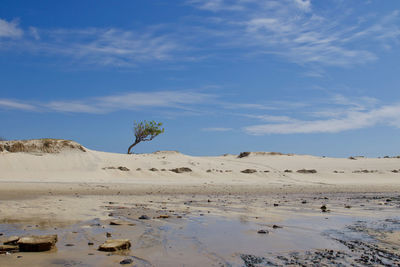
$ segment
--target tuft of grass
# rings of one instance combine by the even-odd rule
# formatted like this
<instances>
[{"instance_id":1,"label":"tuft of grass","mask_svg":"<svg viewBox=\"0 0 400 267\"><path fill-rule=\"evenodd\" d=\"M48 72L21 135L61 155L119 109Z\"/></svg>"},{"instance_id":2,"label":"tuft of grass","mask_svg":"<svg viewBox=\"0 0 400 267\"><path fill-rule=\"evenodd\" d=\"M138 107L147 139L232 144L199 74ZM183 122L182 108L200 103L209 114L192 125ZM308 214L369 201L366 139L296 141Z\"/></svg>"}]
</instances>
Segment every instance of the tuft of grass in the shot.
<instances>
[{"instance_id":1,"label":"tuft of grass","mask_svg":"<svg viewBox=\"0 0 400 267\"><path fill-rule=\"evenodd\" d=\"M14 153L19 152L25 152L26 150L26 149L23 143L19 142L17 142L13 144L8 147L5 148L10 152Z\"/></svg>"}]
</instances>

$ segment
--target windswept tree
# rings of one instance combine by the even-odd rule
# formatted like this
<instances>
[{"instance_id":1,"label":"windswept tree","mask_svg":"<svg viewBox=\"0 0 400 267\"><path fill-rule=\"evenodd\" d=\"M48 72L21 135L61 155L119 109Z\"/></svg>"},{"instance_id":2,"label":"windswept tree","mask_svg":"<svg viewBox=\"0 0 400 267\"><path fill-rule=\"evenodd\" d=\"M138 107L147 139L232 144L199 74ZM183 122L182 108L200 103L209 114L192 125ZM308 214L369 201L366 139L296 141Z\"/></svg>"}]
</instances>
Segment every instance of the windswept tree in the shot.
<instances>
[{"instance_id":1,"label":"windswept tree","mask_svg":"<svg viewBox=\"0 0 400 267\"><path fill-rule=\"evenodd\" d=\"M128 154L131 154L131 150L134 146L143 141L150 141L154 139L155 137L164 132L164 128L161 128L162 124L163 123L158 123L154 121L146 122L148 121L144 121L143 122L139 122L139 123L135 122L134 127L135 138L135 142L128 148Z\"/></svg>"}]
</instances>

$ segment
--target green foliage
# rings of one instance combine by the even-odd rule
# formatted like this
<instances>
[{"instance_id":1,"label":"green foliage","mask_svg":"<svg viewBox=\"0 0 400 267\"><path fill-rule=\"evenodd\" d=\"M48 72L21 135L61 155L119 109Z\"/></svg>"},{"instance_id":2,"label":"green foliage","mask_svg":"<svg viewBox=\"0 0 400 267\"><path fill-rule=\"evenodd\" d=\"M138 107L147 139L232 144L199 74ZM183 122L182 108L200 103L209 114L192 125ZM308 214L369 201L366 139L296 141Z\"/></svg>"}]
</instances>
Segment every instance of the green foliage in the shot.
<instances>
[{"instance_id":1,"label":"green foliage","mask_svg":"<svg viewBox=\"0 0 400 267\"><path fill-rule=\"evenodd\" d=\"M161 122L149 121L144 121L140 122L135 122L134 125L135 140L134 144L131 145L128 150L128 154L130 154L130 150L133 149L131 148L140 142L145 141L150 141L154 139L157 136L162 133L164 133L164 128L162 128L162 124Z\"/></svg>"},{"instance_id":2,"label":"green foliage","mask_svg":"<svg viewBox=\"0 0 400 267\"><path fill-rule=\"evenodd\" d=\"M153 139L158 135L164 132L164 128L161 128L162 124L163 123L158 123L154 121L144 121L139 123L135 122L134 128L136 140L145 141L149 141Z\"/></svg>"}]
</instances>

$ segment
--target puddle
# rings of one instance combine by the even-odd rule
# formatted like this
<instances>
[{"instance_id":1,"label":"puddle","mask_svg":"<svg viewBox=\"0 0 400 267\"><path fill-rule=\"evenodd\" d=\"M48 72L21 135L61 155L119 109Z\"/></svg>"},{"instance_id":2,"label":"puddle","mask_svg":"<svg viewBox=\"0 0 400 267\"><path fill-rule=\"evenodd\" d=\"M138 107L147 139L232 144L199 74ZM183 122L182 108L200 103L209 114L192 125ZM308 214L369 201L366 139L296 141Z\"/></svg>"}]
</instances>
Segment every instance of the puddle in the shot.
<instances>
[{"instance_id":1,"label":"puddle","mask_svg":"<svg viewBox=\"0 0 400 267\"><path fill-rule=\"evenodd\" d=\"M108 220L97 218L70 225L40 225L25 223L0 223L0 240L8 236L58 234L58 241L54 250L41 253L16 253L0 256L0 266L119 266L122 260L131 258L132 264L126 266L282 266L290 264L307 266L330 265L344 266L353 265L360 266L375 265L400 266L400 213L396 203L383 209L373 208L372 204L367 208L349 210L343 207L343 201L339 200L340 206L335 206L334 201L330 204L331 212L322 213L319 208L320 202L296 210L297 206L289 203L284 207L266 209L263 201L255 215L244 208L242 213L234 213L227 216L212 214L188 213L182 217L172 216L167 219L152 217L148 220L139 220L137 215L145 210L137 210L134 217L128 216L137 206L112 209L113 217ZM107 232L114 239L130 239L132 244L132 249L118 253L110 253L97 251L98 246L106 240ZM110 225L109 220L115 218L136 224L134 225ZM182 214L177 209L170 214ZM145 212L151 213L147 206ZM264 234L257 231L266 230ZM205 204L211 205L206 199ZM277 221L277 214L281 215ZM198 205L202 209L200 201Z\"/></svg>"}]
</instances>

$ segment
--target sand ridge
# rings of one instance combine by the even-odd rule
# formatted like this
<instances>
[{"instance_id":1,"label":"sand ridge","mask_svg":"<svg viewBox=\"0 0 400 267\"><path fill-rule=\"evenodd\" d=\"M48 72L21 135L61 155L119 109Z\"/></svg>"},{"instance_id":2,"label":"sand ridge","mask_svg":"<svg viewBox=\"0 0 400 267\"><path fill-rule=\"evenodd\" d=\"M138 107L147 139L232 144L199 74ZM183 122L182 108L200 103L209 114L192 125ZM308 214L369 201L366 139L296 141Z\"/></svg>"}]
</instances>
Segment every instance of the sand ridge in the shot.
<instances>
[{"instance_id":1,"label":"sand ridge","mask_svg":"<svg viewBox=\"0 0 400 267\"><path fill-rule=\"evenodd\" d=\"M68 149L57 149L67 143L63 140L53 140L53 146L48 147L56 153L32 151L11 153L7 151L0 152L0 182L4 191L17 184L21 191L24 187L24 183L31 188L48 188L50 183L60 190L64 185L75 184L82 188L90 187L92 191L101 191L103 187L115 188L116 192L126 190L153 192L166 190L170 193L178 192L184 194L185 188L190 192L227 192L231 190L238 193L248 190L255 192L263 192L279 190L288 191L302 191L306 190L335 192L340 191L400 191L400 158L333 158L305 155L283 154L275 152L251 152L242 157L235 155L226 155L210 157L200 157L185 155L176 151L159 151L149 154L133 154L129 155L96 151L88 149L74 142L68 143ZM38 140L25 141L25 148L36 143L35 150L48 139ZM13 141L14 144L22 141Z\"/></svg>"}]
</instances>

